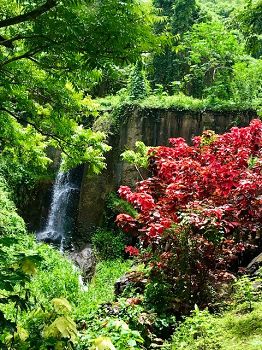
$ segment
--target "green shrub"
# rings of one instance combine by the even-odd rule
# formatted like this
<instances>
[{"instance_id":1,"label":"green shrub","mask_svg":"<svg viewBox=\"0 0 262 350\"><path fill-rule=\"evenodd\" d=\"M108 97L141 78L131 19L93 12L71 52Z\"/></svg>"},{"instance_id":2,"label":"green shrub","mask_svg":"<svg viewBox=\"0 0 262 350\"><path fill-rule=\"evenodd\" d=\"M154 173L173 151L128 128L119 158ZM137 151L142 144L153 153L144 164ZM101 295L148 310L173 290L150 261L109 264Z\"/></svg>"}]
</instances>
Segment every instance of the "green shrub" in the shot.
<instances>
[{"instance_id":1,"label":"green shrub","mask_svg":"<svg viewBox=\"0 0 262 350\"><path fill-rule=\"evenodd\" d=\"M178 326L173 336L171 349L174 350L232 350L257 350L262 348L262 291L257 287L261 286L261 279L259 275L256 279L251 282L246 276L239 279L235 284L234 293L231 297L231 303L227 306L228 310L224 311L220 314L216 315L212 315L208 310L200 311L196 306L190 317L186 317Z\"/></svg>"},{"instance_id":2,"label":"green shrub","mask_svg":"<svg viewBox=\"0 0 262 350\"><path fill-rule=\"evenodd\" d=\"M174 297L173 295L172 286L170 284L158 281L152 281L146 286L145 295L145 302L148 306L150 308L159 313L167 313L168 309L172 307L172 301Z\"/></svg>"},{"instance_id":3,"label":"green shrub","mask_svg":"<svg viewBox=\"0 0 262 350\"><path fill-rule=\"evenodd\" d=\"M91 241L96 251L99 258L103 260L110 260L119 258L123 257L124 253L125 243L125 235L120 231L108 231L102 228L94 232L92 236Z\"/></svg>"},{"instance_id":4,"label":"green shrub","mask_svg":"<svg viewBox=\"0 0 262 350\"><path fill-rule=\"evenodd\" d=\"M201 311L196 307L191 316L186 318L184 322L180 324L175 333L173 338L172 349L177 350L183 349L192 350L201 350L199 349L208 350L216 350L220 349L220 347L216 340L214 327L211 321L213 321L212 317L207 310Z\"/></svg>"},{"instance_id":5,"label":"green shrub","mask_svg":"<svg viewBox=\"0 0 262 350\"><path fill-rule=\"evenodd\" d=\"M113 229L116 229L116 226L114 222L116 217L119 213L124 213L129 215L133 217L136 217L138 213L137 212L133 207L131 204L124 200L119 197L116 192L112 192L110 193L109 193L106 199L106 203L105 222L106 226Z\"/></svg>"},{"instance_id":6,"label":"green shrub","mask_svg":"<svg viewBox=\"0 0 262 350\"><path fill-rule=\"evenodd\" d=\"M257 59L257 60L248 58L246 61L236 63L233 67L233 75L230 87L232 91L233 99L235 102L244 106L254 106L253 109L261 109L262 105L262 60Z\"/></svg>"},{"instance_id":7,"label":"green shrub","mask_svg":"<svg viewBox=\"0 0 262 350\"><path fill-rule=\"evenodd\" d=\"M203 311L194 311L191 316L186 318L184 322L179 326L174 334L171 349L176 350L243 350L258 350L262 348L262 302L255 304L252 312L244 313L240 313L236 309L226 312L221 315L211 315L207 310Z\"/></svg>"},{"instance_id":8,"label":"green shrub","mask_svg":"<svg viewBox=\"0 0 262 350\"><path fill-rule=\"evenodd\" d=\"M10 198L10 194L7 188L7 185L4 179L0 175L0 235L7 235L12 234L16 235L23 234L26 232L25 228L25 224L22 218L17 214L16 209L14 204Z\"/></svg>"},{"instance_id":9,"label":"green shrub","mask_svg":"<svg viewBox=\"0 0 262 350\"><path fill-rule=\"evenodd\" d=\"M133 100L138 100L143 98L147 96L148 90L148 84L146 81L145 74L143 70L143 64L141 60L136 63L136 64L130 78L129 87L129 91L130 99Z\"/></svg>"},{"instance_id":10,"label":"green shrub","mask_svg":"<svg viewBox=\"0 0 262 350\"><path fill-rule=\"evenodd\" d=\"M95 350L99 349L124 350L140 350L145 348L141 346L144 343L143 339L138 331L130 329L129 325L123 321L115 318L108 319L98 322L95 332L90 331L84 335L80 339L80 344L78 350L90 349Z\"/></svg>"}]
</instances>

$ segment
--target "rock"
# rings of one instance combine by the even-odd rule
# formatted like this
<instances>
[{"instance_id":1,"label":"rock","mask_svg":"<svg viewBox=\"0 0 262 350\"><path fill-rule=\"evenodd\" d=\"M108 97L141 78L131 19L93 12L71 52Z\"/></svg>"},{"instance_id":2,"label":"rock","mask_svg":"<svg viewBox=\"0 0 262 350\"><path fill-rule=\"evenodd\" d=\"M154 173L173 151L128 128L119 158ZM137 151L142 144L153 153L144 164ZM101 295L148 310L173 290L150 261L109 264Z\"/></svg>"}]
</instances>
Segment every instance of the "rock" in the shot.
<instances>
[{"instance_id":1,"label":"rock","mask_svg":"<svg viewBox=\"0 0 262 350\"><path fill-rule=\"evenodd\" d=\"M262 267L262 252L252 260L249 264L246 269L248 273L254 276L256 275L258 270L259 270L260 267Z\"/></svg>"},{"instance_id":2,"label":"rock","mask_svg":"<svg viewBox=\"0 0 262 350\"><path fill-rule=\"evenodd\" d=\"M95 272L96 260L92 249L90 243L80 250L76 250L72 252L68 253L69 258L79 267L82 273L83 282L85 282L90 281L93 276Z\"/></svg>"},{"instance_id":3,"label":"rock","mask_svg":"<svg viewBox=\"0 0 262 350\"><path fill-rule=\"evenodd\" d=\"M138 293L143 293L145 286L147 282L147 278L146 278L144 273L142 272L136 271L132 271L127 273L122 277L120 279L116 281L115 286L115 295L119 296L120 295L121 295L127 286L132 286L133 289Z\"/></svg>"},{"instance_id":4,"label":"rock","mask_svg":"<svg viewBox=\"0 0 262 350\"><path fill-rule=\"evenodd\" d=\"M52 232L45 231L43 232L38 234L38 238L37 236L38 241L53 245L53 246L58 247L60 246L62 241L62 237L60 233L54 231Z\"/></svg>"}]
</instances>

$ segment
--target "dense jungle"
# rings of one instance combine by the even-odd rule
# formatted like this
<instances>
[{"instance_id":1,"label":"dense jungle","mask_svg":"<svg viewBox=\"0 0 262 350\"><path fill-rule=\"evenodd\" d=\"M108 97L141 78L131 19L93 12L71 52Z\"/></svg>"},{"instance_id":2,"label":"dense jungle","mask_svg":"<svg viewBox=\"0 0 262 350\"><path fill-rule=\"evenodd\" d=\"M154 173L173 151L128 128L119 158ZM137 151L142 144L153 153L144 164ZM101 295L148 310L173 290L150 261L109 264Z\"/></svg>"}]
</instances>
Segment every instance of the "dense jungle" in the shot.
<instances>
[{"instance_id":1,"label":"dense jungle","mask_svg":"<svg viewBox=\"0 0 262 350\"><path fill-rule=\"evenodd\" d=\"M225 350L262 350L262 55L262 0L0 0L0 350Z\"/></svg>"}]
</instances>

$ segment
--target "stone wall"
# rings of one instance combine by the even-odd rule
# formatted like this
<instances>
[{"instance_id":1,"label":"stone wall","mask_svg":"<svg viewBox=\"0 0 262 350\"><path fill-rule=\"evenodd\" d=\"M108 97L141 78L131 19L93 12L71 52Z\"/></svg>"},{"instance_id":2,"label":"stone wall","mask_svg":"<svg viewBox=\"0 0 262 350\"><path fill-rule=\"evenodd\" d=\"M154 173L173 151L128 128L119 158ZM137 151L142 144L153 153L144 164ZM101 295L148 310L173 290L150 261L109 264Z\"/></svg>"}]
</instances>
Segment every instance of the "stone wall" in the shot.
<instances>
[{"instance_id":1,"label":"stone wall","mask_svg":"<svg viewBox=\"0 0 262 350\"><path fill-rule=\"evenodd\" d=\"M253 111L238 112L236 111L231 112L205 111L200 112L154 109L143 110L135 109L125 116L125 121L120 128L119 134L111 137L110 142L112 149L107 156L107 169L99 176L89 176L87 166L85 169L80 194L79 208L77 224L77 229L80 239L88 241L89 232L95 227L102 224L106 195L112 191L116 191L120 185L127 185L132 187L139 178L136 170L131 166L123 163L120 156L123 151L128 148L134 148L135 142L139 140L143 141L147 146L168 145L169 137L184 137L189 143L193 136L200 135L204 129L211 129L218 133L222 133L234 126L246 126L257 114Z\"/></svg>"}]
</instances>

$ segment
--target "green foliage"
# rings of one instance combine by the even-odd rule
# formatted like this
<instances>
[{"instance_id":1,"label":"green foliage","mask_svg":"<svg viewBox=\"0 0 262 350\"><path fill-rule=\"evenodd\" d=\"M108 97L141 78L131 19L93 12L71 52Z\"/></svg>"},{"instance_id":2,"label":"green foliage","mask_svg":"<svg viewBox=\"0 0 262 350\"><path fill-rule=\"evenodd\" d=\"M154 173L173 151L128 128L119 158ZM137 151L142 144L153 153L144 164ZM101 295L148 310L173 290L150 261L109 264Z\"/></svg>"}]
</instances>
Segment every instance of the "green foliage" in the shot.
<instances>
[{"instance_id":1,"label":"green foliage","mask_svg":"<svg viewBox=\"0 0 262 350\"><path fill-rule=\"evenodd\" d=\"M224 0L202 0L197 3L200 7L202 12L206 13L207 17L207 18L214 19L226 22L230 20L233 15L235 10L241 8L246 4L246 0L233 0L229 2L225 2Z\"/></svg>"},{"instance_id":2,"label":"green foliage","mask_svg":"<svg viewBox=\"0 0 262 350\"><path fill-rule=\"evenodd\" d=\"M94 132L90 129L84 130L81 126L75 129L75 133L72 138L71 143L67 150L67 154L63 154L62 160L61 167L63 171L67 171L72 168L76 167L81 164L84 163L89 165L89 171L96 174L100 173L102 169L106 167L104 153L110 150L112 148L104 142L105 138L105 134L101 132Z\"/></svg>"},{"instance_id":3,"label":"green foliage","mask_svg":"<svg viewBox=\"0 0 262 350\"><path fill-rule=\"evenodd\" d=\"M257 109L261 109L262 103L262 59L248 59L241 62L234 63L233 71L233 75L231 83L231 88L233 99L237 104L242 105L252 106Z\"/></svg>"},{"instance_id":4,"label":"green foliage","mask_svg":"<svg viewBox=\"0 0 262 350\"><path fill-rule=\"evenodd\" d=\"M56 252L52 248L42 245L38 245L33 238L27 235L23 219L18 215L8 192L6 183L0 176L0 227L1 231L0 244L0 288L1 292L0 305L0 317L1 321L0 338L0 349L48 349L50 345L61 346L69 341L75 341L76 327L72 319L67 315L70 307L66 299L53 299L54 309L50 311L50 298L53 290L54 296L69 295L73 298L79 290L78 274L75 272L76 278L74 282L73 277L73 266ZM65 273L67 265L71 267L70 272L67 277L64 273L61 280L61 265ZM56 265L53 270L60 268L56 276L50 268L51 262ZM36 274L39 267L40 275ZM64 283L63 279L65 279L68 283ZM69 285L74 286L71 290Z\"/></svg>"},{"instance_id":5,"label":"green foliage","mask_svg":"<svg viewBox=\"0 0 262 350\"><path fill-rule=\"evenodd\" d=\"M136 141L135 146L136 151L131 150L127 150L121 154L121 158L125 161L136 166L136 168L147 168L148 166L148 152L150 148L145 145L142 141Z\"/></svg>"},{"instance_id":6,"label":"green foliage","mask_svg":"<svg viewBox=\"0 0 262 350\"><path fill-rule=\"evenodd\" d=\"M143 70L143 65L142 60L139 60L136 64L131 75L129 85L129 95L131 100L138 100L143 98L147 95L148 91L145 75L145 74Z\"/></svg>"},{"instance_id":7,"label":"green foliage","mask_svg":"<svg viewBox=\"0 0 262 350\"><path fill-rule=\"evenodd\" d=\"M184 94L181 93L176 95L170 96L156 96L152 95L148 96L145 100L141 101L139 105L144 109L149 108L160 108L167 109L190 110L202 110L208 107L208 101L204 99L199 99L184 95Z\"/></svg>"},{"instance_id":8,"label":"green foliage","mask_svg":"<svg viewBox=\"0 0 262 350\"><path fill-rule=\"evenodd\" d=\"M158 38L152 35L152 29L154 18L153 9L149 2L143 2L128 0L120 3L115 0L97 1L48 1L43 4L40 0L32 2L13 0L9 2L1 0L0 6L3 10L0 14L0 87L1 169L9 183L20 183L25 179L29 182L44 172L50 161L45 152L47 146L53 146L61 150L63 159L63 168L68 169L84 162L88 164L90 171L98 172L104 168L104 153L109 149L105 142L105 134L95 133L89 129L95 116L97 107L88 94L87 88L91 89L101 79L102 71L114 66L123 66L131 62L135 62L142 52L147 51L157 44Z\"/></svg>"},{"instance_id":9,"label":"green foliage","mask_svg":"<svg viewBox=\"0 0 262 350\"><path fill-rule=\"evenodd\" d=\"M173 12L171 22L172 20L172 28L173 32L177 34L177 33L182 34L189 30L192 26L198 19L199 15L199 10L197 5L196 0L177 0L172 7Z\"/></svg>"},{"instance_id":10,"label":"green foliage","mask_svg":"<svg viewBox=\"0 0 262 350\"><path fill-rule=\"evenodd\" d=\"M185 91L191 94L195 97L206 97L209 95L225 100L230 98L229 81L233 71L232 67L234 63L243 52L243 47L239 42L235 33L226 29L222 23L216 22L211 23L202 23L193 25L192 30L185 35L181 48L182 51L186 53L186 60L188 67L188 72L184 77Z\"/></svg>"},{"instance_id":11,"label":"green foliage","mask_svg":"<svg viewBox=\"0 0 262 350\"><path fill-rule=\"evenodd\" d=\"M99 259L106 260L111 260L121 258L124 256L124 249L126 244L125 239L125 235L121 231L115 232L117 231L109 231L102 228L96 230L92 235L91 240L93 247L94 247Z\"/></svg>"},{"instance_id":12,"label":"green foliage","mask_svg":"<svg viewBox=\"0 0 262 350\"><path fill-rule=\"evenodd\" d=\"M116 217L119 213L127 213L133 217L137 217L137 211L126 201L120 198L115 192L112 192L107 195L106 200L106 204L104 214L104 218L103 227L101 230L104 234L109 235L109 241L113 240L118 247L118 253L118 257L123 257L124 250L123 249L123 244L126 245L130 243L130 238L121 231L117 227L115 223ZM106 250L110 251L111 250L109 246L107 246L107 239L103 243L100 239L101 243L102 250ZM114 254L112 251L112 257Z\"/></svg>"},{"instance_id":13,"label":"green foliage","mask_svg":"<svg viewBox=\"0 0 262 350\"><path fill-rule=\"evenodd\" d=\"M156 31L167 34L172 32L173 36L168 46L164 47L160 54L156 54L150 59L149 72L150 79L154 89L161 84L164 91L170 94L180 92L199 98L206 97L211 98L211 104L216 105L219 100L235 100L233 96L234 92L231 88L231 83L233 76L233 65L251 57L246 54L251 54L258 60L261 54L261 0L256 0L247 2L243 0L234 0L226 3L221 0L211 1L207 0L197 1L161 1L155 0L154 5L160 8L160 14L165 15L165 20L156 26ZM245 91L245 85L247 81L243 75L241 81ZM252 91L250 96L243 100L243 104L255 95ZM254 105L261 104L261 97L260 102L254 101ZM240 89L238 94L242 94ZM172 86L173 81L176 85Z\"/></svg>"},{"instance_id":14,"label":"green foliage","mask_svg":"<svg viewBox=\"0 0 262 350\"><path fill-rule=\"evenodd\" d=\"M63 297L65 298L74 305L77 303L81 291L79 283L79 272L75 267L71 261L51 247L45 244L37 245L33 241L32 243L33 247L38 251L43 260L34 278L30 283L30 289L32 294L38 301L46 306L51 299Z\"/></svg>"},{"instance_id":15,"label":"green foliage","mask_svg":"<svg viewBox=\"0 0 262 350\"><path fill-rule=\"evenodd\" d=\"M52 348L57 349L74 349L73 344L76 342L78 334L75 323L71 317L71 306L66 299L62 298L52 299L48 309L43 308L40 304L38 308L33 310L27 315L27 319L23 329L28 333L26 339L22 339L17 343L15 348L20 349L48 349Z\"/></svg>"},{"instance_id":16,"label":"green foliage","mask_svg":"<svg viewBox=\"0 0 262 350\"><path fill-rule=\"evenodd\" d=\"M5 293L0 299L1 330L0 335L1 349L8 349L12 342L12 349L48 349L52 348L59 349L73 349L78 340L75 319L87 318L96 311L101 303L113 300L114 296L113 282L118 278L130 267L130 262L112 261L97 264L97 271L96 275L88 287L88 291L82 290L79 280L79 273L71 262L54 249L44 244L38 245L31 236L16 237L8 237L0 239L1 261L1 293Z\"/></svg>"},{"instance_id":17,"label":"green foliage","mask_svg":"<svg viewBox=\"0 0 262 350\"><path fill-rule=\"evenodd\" d=\"M111 215L113 215L115 217L118 213L123 212L132 216L132 217L136 217L137 216L137 212L130 203L120 198L115 192L110 192L107 198L106 205L106 206L112 213ZM108 219L114 220L115 219L111 216Z\"/></svg>"},{"instance_id":18,"label":"green foliage","mask_svg":"<svg viewBox=\"0 0 262 350\"><path fill-rule=\"evenodd\" d=\"M164 313L162 314L167 314L171 306L173 297L172 285L171 285L167 282L162 282L162 284L160 280L158 281L151 281L147 284L145 292L145 302L150 310L151 307L155 312L159 314Z\"/></svg>"},{"instance_id":19,"label":"green foliage","mask_svg":"<svg viewBox=\"0 0 262 350\"><path fill-rule=\"evenodd\" d=\"M258 273L255 279L250 279L250 277L246 276L244 276L238 280L236 282L234 286L235 293L234 294L234 300L236 304L236 308L238 304L239 305L242 305L243 308L246 305L249 311L252 311L254 303L262 299L262 291L261 287L262 277L262 270L260 270L260 273Z\"/></svg>"},{"instance_id":20,"label":"green foliage","mask_svg":"<svg viewBox=\"0 0 262 350\"><path fill-rule=\"evenodd\" d=\"M183 58L174 48L176 47L186 31L190 30L191 26L196 22L199 16L199 11L195 0L179 0L175 1L166 0L164 1L154 0L154 5L160 9L160 15L165 15L165 21L156 24L156 33L160 32L164 35L170 36L170 40L164 48L161 53L157 53L153 56L150 74L150 79L152 82L154 87L162 83L165 89L170 92L172 91L171 85L173 80L180 80L181 76L185 73L184 68Z\"/></svg>"},{"instance_id":21,"label":"green foliage","mask_svg":"<svg viewBox=\"0 0 262 350\"><path fill-rule=\"evenodd\" d=\"M171 349L178 350L197 350L201 349L224 350L229 350L233 349L240 350L244 348L248 350L253 350L260 349L262 344L261 331L261 310L261 302L255 304L255 308L252 312L245 314L240 314L233 310L225 313L220 316L214 316L206 311L197 311L193 312L192 316L186 319L180 326L174 334Z\"/></svg>"},{"instance_id":22,"label":"green foliage","mask_svg":"<svg viewBox=\"0 0 262 350\"><path fill-rule=\"evenodd\" d=\"M130 260L123 261L121 260L109 260L99 262L96 266L96 272L89 285L87 291L82 293L81 298L79 298L79 302L77 307L75 310L76 319L80 320L93 319L94 315L98 310L101 304L111 302L115 299L114 290L114 285L115 281L119 278L129 269L131 265Z\"/></svg>"},{"instance_id":23,"label":"green foliage","mask_svg":"<svg viewBox=\"0 0 262 350\"><path fill-rule=\"evenodd\" d=\"M235 17L236 25L239 26L245 37L245 42L248 52L252 54L253 56L257 58L261 57L262 51L262 25L261 21L262 11L262 0L252 0L247 2L245 7L238 12Z\"/></svg>"},{"instance_id":24,"label":"green foliage","mask_svg":"<svg viewBox=\"0 0 262 350\"><path fill-rule=\"evenodd\" d=\"M0 332L0 345L2 349L9 349L10 343L11 346L18 342L23 341L23 336L27 337L20 327L18 320L18 315L25 311L29 310L31 306L30 293L30 288L28 288L28 284L31 278L36 272L36 265L41 262L41 256L35 251L30 250L23 246L21 236L13 236L7 235L0 239L0 271L0 287L1 291L0 308L1 327Z\"/></svg>"},{"instance_id":25,"label":"green foliage","mask_svg":"<svg viewBox=\"0 0 262 350\"><path fill-rule=\"evenodd\" d=\"M179 326L174 335L172 345L172 349L180 350L184 349L191 350L205 349L212 350L218 350L221 348L216 338L215 330L212 321L212 317L207 310L201 311L196 306L193 312L191 317L187 317L183 323Z\"/></svg>"},{"instance_id":26,"label":"green foliage","mask_svg":"<svg viewBox=\"0 0 262 350\"><path fill-rule=\"evenodd\" d=\"M25 224L22 218L17 214L16 209L13 203L10 198L10 194L7 189L7 185L4 179L0 175L0 235L5 236L10 234L14 235L25 234Z\"/></svg>"},{"instance_id":27,"label":"green foliage","mask_svg":"<svg viewBox=\"0 0 262 350\"><path fill-rule=\"evenodd\" d=\"M115 319L108 319L101 322L100 326L93 335L93 340L91 334L82 337L81 341L82 341L84 347L79 346L79 349L85 349L85 346L89 346L89 348L91 344L91 349L96 350L104 350L109 349L116 350L114 349L124 350L128 349L133 350L137 350L142 349L143 339L138 331L132 330L129 328L128 324L121 320ZM97 338L97 334L99 335Z\"/></svg>"},{"instance_id":28,"label":"green foliage","mask_svg":"<svg viewBox=\"0 0 262 350\"><path fill-rule=\"evenodd\" d=\"M196 306L191 316L186 318L175 331L171 348L175 350L183 349L188 350L210 349L219 350L229 350L234 349L239 350L244 348L248 350L260 349L262 342L261 332L262 322L261 316L262 306L262 293L257 287L262 282L259 277L252 282L245 275L235 283L234 293L231 299L230 310L222 312L221 314L213 315L207 310L201 311ZM251 300L252 302L252 310L248 307Z\"/></svg>"},{"instance_id":29,"label":"green foliage","mask_svg":"<svg viewBox=\"0 0 262 350\"><path fill-rule=\"evenodd\" d=\"M67 349L64 344L68 344L68 349L72 349L70 342L76 341L76 326L73 320L69 315L72 311L69 302L62 297L68 296L75 303L80 294L80 287L77 273L70 262L61 256L61 254L50 247L45 245L40 245L35 242L34 238L26 235L17 235L15 236L7 236L0 239L1 263L1 297L0 304L1 324L0 339L1 349L48 349L52 346ZM57 297L50 303L52 296Z\"/></svg>"}]
</instances>

